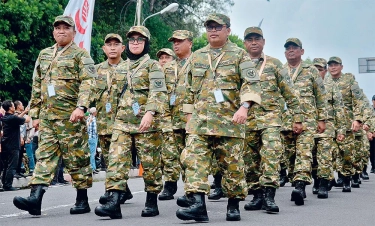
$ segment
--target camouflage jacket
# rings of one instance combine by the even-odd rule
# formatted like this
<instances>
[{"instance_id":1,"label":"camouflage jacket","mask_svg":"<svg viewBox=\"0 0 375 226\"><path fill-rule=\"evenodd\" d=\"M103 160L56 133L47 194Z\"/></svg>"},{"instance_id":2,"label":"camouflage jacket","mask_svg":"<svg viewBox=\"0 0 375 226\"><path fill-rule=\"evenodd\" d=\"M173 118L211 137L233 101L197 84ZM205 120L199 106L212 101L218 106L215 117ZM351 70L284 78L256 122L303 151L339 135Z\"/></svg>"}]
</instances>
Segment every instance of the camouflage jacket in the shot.
<instances>
[{"instance_id":1,"label":"camouflage jacket","mask_svg":"<svg viewBox=\"0 0 375 226\"><path fill-rule=\"evenodd\" d=\"M119 70L125 70L130 74L126 76L131 76L131 84L128 84L126 91L120 99L113 128L126 132L133 133L139 133L138 130L140 124L143 117L147 111L153 111L159 114L163 114L165 111L165 104L168 100L164 74L160 65L156 60L148 59L135 73L135 70L144 59L150 55L146 54L135 62L129 61L125 61L117 66ZM153 123L147 132L158 131L160 129L155 121L158 117L153 117ZM132 104L138 103L140 113L138 115L134 115Z\"/></svg>"},{"instance_id":2,"label":"camouflage jacket","mask_svg":"<svg viewBox=\"0 0 375 226\"><path fill-rule=\"evenodd\" d=\"M325 132L320 134L318 133L315 134L315 137L335 137L339 134L346 134L346 122L343 103L341 94L336 84L331 81L324 80L324 84L326 92L325 96L327 100L327 113L326 128Z\"/></svg>"},{"instance_id":3,"label":"camouflage jacket","mask_svg":"<svg viewBox=\"0 0 375 226\"><path fill-rule=\"evenodd\" d=\"M288 108L293 116L293 122L303 122L303 117L297 95L293 90L293 86L288 77L288 70L282 70L282 63L277 59L269 56L265 56L263 53L255 68L259 71L264 61L264 57L266 57L266 63L263 71L260 77L261 96L262 102L261 106L257 104L252 107L247 124L247 130L253 131L275 126L278 127L282 126L281 112L284 105L280 106L280 99L286 100Z\"/></svg>"},{"instance_id":4,"label":"camouflage jacket","mask_svg":"<svg viewBox=\"0 0 375 226\"><path fill-rule=\"evenodd\" d=\"M57 59L52 63L55 57L54 54L57 44L54 45L41 51L36 61L33 77L32 91L29 114L32 118L36 118L52 120L57 119L69 119L71 114L78 106L82 106L88 108L90 104L90 96L95 83L96 73L94 62L86 50L79 48L74 42L64 50L64 48L61 53L57 52L60 56L56 55ZM55 95L50 97L47 90L51 83L54 87Z\"/></svg>"},{"instance_id":5,"label":"camouflage jacket","mask_svg":"<svg viewBox=\"0 0 375 226\"><path fill-rule=\"evenodd\" d=\"M183 101L186 97L186 93L188 92L187 82L186 78L191 69L190 60L180 60L178 59L168 63L164 67L164 71L166 79L167 88L168 92L169 100L168 104L170 103L170 99L173 94L176 96L176 101L175 99L174 105L169 105L172 117L173 128L174 130L181 129L185 129L186 123L186 117L183 111ZM187 65L183 68L186 63ZM177 68L177 74L176 71L176 66ZM184 69L184 71L180 70Z\"/></svg>"},{"instance_id":6,"label":"camouflage jacket","mask_svg":"<svg viewBox=\"0 0 375 226\"><path fill-rule=\"evenodd\" d=\"M373 131L375 124L374 126L375 113L371 104L369 101L369 100L363 91L364 90L360 90L362 91L362 100L363 104L362 105L363 123L371 128L370 131Z\"/></svg>"},{"instance_id":7,"label":"camouflage jacket","mask_svg":"<svg viewBox=\"0 0 375 226\"><path fill-rule=\"evenodd\" d=\"M122 90L124 86L127 82L127 76L126 78L127 70L122 67L115 67L109 66L108 60L96 65L97 72L98 76L96 80L96 88L94 93L97 111L97 129L98 135L108 135L112 134L112 129L116 114L120 95ZM108 113L106 110L106 104L109 102L111 109ZM124 60L122 58L118 65L124 64ZM107 88L110 83L110 89ZM109 78L109 82L108 84L107 78Z\"/></svg>"},{"instance_id":8,"label":"camouflage jacket","mask_svg":"<svg viewBox=\"0 0 375 226\"><path fill-rule=\"evenodd\" d=\"M236 45L228 41L220 50L216 49L211 49L209 45L193 53L191 65L191 71L188 78L190 91L187 95L184 101L184 112L193 114L188 124L187 132L194 134L212 135L245 138L245 125L236 124L232 122L233 115L237 112L242 102L248 101L252 101L260 104L261 100L260 93L259 76L256 71L255 67L247 53ZM219 88L225 101L217 103L213 92ZM209 54L212 60L212 68L217 64L216 74L210 69ZM218 60L219 56L223 56L219 63Z\"/></svg>"},{"instance_id":9,"label":"camouflage jacket","mask_svg":"<svg viewBox=\"0 0 375 226\"><path fill-rule=\"evenodd\" d=\"M291 74L289 75L291 80L298 95L302 111L304 115L303 127L305 131L307 129L315 132L317 128L317 121L323 121L327 119L327 114L326 107L327 101L325 97L325 91L323 81L319 74L317 69L312 65L310 65L302 62L298 70L295 78L293 79ZM289 131L292 130L292 122L291 113L288 109L284 108L283 115L283 130ZM288 70L288 64L284 64L284 69Z\"/></svg>"},{"instance_id":10,"label":"camouflage jacket","mask_svg":"<svg viewBox=\"0 0 375 226\"><path fill-rule=\"evenodd\" d=\"M344 106L344 111L346 115L346 131L351 131L351 125L354 120L362 121L361 104L361 93L358 84L355 80L354 75L349 73L341 74L339 78L333 78L329 73L325 78L326 82L332 82L336 83L338 87L341 92L342 97Z\"/></svg>"}]
</instances>

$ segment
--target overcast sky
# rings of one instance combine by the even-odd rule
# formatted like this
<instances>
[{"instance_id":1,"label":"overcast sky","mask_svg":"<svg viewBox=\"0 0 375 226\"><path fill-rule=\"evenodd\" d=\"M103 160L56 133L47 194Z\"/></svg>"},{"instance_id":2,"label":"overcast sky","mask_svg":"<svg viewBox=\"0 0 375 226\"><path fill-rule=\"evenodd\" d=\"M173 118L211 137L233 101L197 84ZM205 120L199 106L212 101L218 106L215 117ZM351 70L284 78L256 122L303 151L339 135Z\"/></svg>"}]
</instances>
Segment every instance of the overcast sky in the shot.
<instances>
[{"instance_id":1,"label":"overcast sky","mask_svg":"<svg viewBox=\"0 0 375 226\"><path fill-rule=\"evenodd\" d=\"M354 74L361 87L369 99L375 94L375 73L358 74L358 58L371 57L375 57L375 0L269 0L234 0L235 4L232 8L229 13L231 20L232 34L238 35L243 39L243 33L246 28L252 26L257 26L263 17L262 28L266 42L264 53L277 58L286 63L283 44L288 37L298 37L302 42L305 52L303 59L309 57L312 59L316 57L322 57L327 59L331 56L338 56L342 59L344 67L343 72L349 72Z\"/></svg>"}]
</instances>

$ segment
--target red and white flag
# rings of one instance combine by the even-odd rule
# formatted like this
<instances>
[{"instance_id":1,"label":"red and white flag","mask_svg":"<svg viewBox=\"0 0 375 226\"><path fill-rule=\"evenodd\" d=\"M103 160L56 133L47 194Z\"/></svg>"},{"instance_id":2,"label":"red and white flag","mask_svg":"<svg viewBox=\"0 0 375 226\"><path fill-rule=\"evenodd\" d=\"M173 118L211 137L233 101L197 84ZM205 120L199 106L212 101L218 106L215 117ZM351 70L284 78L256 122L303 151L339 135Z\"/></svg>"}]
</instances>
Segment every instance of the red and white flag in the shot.
<instances>
[{"instance_id":1,"label":"red and white flag","mask_svg":"<svg viewBox=\"0 0 375 226\"><path fill-rule=\"evenodd\" d=\"M91 34L92 30L93 16L95 0L70 0L68 4L65 9L64 14L72 17L75 21L76 33L74 41L78 46L85 49L90 53L91 41Z\"/></svg>"}]
</instances>

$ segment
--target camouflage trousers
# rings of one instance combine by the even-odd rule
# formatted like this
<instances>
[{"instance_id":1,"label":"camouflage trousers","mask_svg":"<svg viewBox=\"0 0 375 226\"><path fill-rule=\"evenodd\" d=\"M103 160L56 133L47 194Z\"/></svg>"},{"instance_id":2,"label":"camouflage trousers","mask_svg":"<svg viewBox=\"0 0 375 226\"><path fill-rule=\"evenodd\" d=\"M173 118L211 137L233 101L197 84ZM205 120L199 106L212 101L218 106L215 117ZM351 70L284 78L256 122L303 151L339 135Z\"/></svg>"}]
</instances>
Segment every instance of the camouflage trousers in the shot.
<instances>
[{"instance_id":1,"label":"camouflage trousers","mask_svg":"<svg viewBox=\"0 0 375 226\"><path fill-rule=\"evenodd\" d=\"M182 152L186 145L186 133L185 129L179 129L174 131L175 140L177 148L179 155L178 160L180 165L182 180L183 181L185 182L185 171L180 160L180 157Z\"/></svg>"},{"instance_id":2,"label":"camouflage trousers","mask_svg":"<svg viewBox=\"0 0 375 226\"><path fill-rule=\"evenodd\" d=\"M130 169L132 164L131 152L132 142L132 136L134 139L135 145L144 171L142 175L144 180L146 192L159 193L163 189L162 178L162 173L160 167L160 151L159 147L161 144L161 137L159 132L155 132L134 134L127 133L119 130L114 129L112 135L108 158L108 165L106 177L106 190L118 190L125 191Z\"/></svg>"},{"instance_id":3,"label":"camouflage trousers","mask_svg":"<svg viewBox=\"0 0 375 226\"><path fill-rule=\"evenodd\" d=\"M92 187L92 169L90 163L90 151L88 145L88 135L86 130L86 126L84 121L73 123L66 119L62 120L51 120L41 119L39 126L40 133L39 138L39 146L36 152L37 163L32 177L28 185L36 185L40 184L48 186L53 179L60 157L62 159L72 179L74 187L78 189L86 189Z\"/></svg>"},{"instance_id":4,"label":"camouflage trousers","mask_svg":"<svg viewBox=\"0 0 375 226\"><path fill-rule=\"evenodd\" d=\"M363 166L367 165L370 157L370 143L368 139L366 134L362 136L363 146L363 156L362 158Z\"/></svg>"},{"instance_id":5,"label":"camouflage trousers","mask_svg":"<svg viewBox=\"0 0 375 226\"><path fill-rule=\"evenodd\" d=\"M288 169L288 177L292 179L289 181L303 181L307 184L311 184L312 180L311 176L312 166L312 152L314 145L314 138L312 130L304 130L301 134L297 135L290 131L284 131L281 133L283 137L284 145L284 163Z\"/></svg>"},{"instance_id":6,"label":"camouflage trousers","mask_svg":"<svg viewBox=\"0 0 375 226\"><path fill-rule=\"evenodd\" d=\"M161 167L165 181L170 181L175 182L179 180L180 173L181 169L180 164L180 154L177 147L175 136L173 131L169 131L167 132L163 132L162 134L163 140L162 138L161 157Z\"/></svg>"},{"instance_id":7,"label":"camouflage trousers","mask_svg":"<svg viewBox=\"0 0 375 226\"><path fill-rule=\"evenodd\" d=\"M211 167L210 174L214 176L215 175L219 174L219 173L223 174L220 171L219 165L218 164L218 160L217 162L216 157L214 153L212 157L212 162Z\"/></svg>"},{"instance_id":8,"label":"camouflage trousers","mask_svg":"<svg viewBox=\"0 0 375 226\"><path fill-rule=\"evenodd\" d=\"M365 157L366 155L367 157L366 152L368 152L368 148L367 150L364 149L363 140L363 136L355 136L354 142L355 146L354 159L353 166L355 170L355 173L361 173L363 169L364 164L365 164L363 160ZM367 160L366 163L367 165Z\"/></svg>"},{"instance_id":9,"label":"camouflage trousers","mask_svg":"<svg viewBox=\"0 0 375 226\"><path fill-rule=\"evenodd\" d=\"M258 131L251 131L246 133L245 145L244 152L244 160L245 166L246 180L249 190L254 190L261 189L261 187L268 187L279 188L279 181L280 161L282 156L283 150L280 134L280 127L271 127L273 128L268 128Z\"/></svg>"},{"instance_id":10,"label":"camouflage trousers","mask_svg":"<svg viewBox=\"0 0 375 226\"><path fill-rule=\"evenodd\" d=\"M108 166L108 157L109 149L111 141L112 134L108 134L106 135L98 135L99 146L100 146L104 159L106 166Z\"/></svg>"},{"instance_id":11,"label":"camouflage trousers","mask_svg":"<svg viewBox=\"0 0 375 226\"><path fill-rule=\"evenodd\" d=\"M212 155L215 154L221 171L223 172L222 187L228 198L245 198L247 195L247 190L244 171L243 151L244 143L244 139L238 138L214 136L191 134L190 133L187 139L186 146L181 155L181 161L185 170L186 177L185 184L185 193L196 193L200 192L209 194L210 190L210 185L208 181L212 160Z\"/></svg>"},{"instance_id":12,"label":"camouflage trousers","mask_svg":"<svg viewBox=\"0 0 375 226\"><path fill-rule=\"evenodd\" d=\"M315 138L315 145L312 153L313 155L313 160L312 169L313 171L317 170L317 177L321 179L333 180L333 154L338 147L337 144L332 137L317 137L319 138Z\"/></svg>"},{"instance_id":13,"label":"camouflage trousers","mask_svg":"<svg viewBox=\"0 0 375 226\"><path fill-rule=\"evenodd\" d=\"M339 154L338 154L336 159L337 171L341 173L341 174L345 176L349 176L354 175L355 171L353 166L354 162L354 153L355 151L354 136L353 132L348 131L345 136L345 139L342 141L336 141L338 145L339 149Z\"/></svg>"}]
</instances>

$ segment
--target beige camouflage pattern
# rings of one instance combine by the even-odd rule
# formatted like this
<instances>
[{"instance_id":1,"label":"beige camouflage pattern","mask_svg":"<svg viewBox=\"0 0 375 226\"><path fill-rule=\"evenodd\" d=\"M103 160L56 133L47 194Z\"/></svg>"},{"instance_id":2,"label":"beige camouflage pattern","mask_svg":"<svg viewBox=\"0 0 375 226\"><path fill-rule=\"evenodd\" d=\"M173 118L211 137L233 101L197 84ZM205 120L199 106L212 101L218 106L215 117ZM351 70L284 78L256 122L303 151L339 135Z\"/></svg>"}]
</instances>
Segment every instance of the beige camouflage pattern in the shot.
<instances>
[{"instance_id":1,"label":"beige camouflage pattern","mask_svg":"<svg viewBox=\"0 0 375 226\"><path fill-rule=\"evenodd\" d=\"M36 157L38 160L32 177L30 180L29 185L38 185L40 184L48 186L54 177L59 160L61 156L67 169L72 178L73 186L78 189L86 189L91 187L93 182L92 175L92 169L90 163L90 152L88 146L88 137L85 120L73 123L65 119L63 120L55 120L41 119L39 127L39 146L36 152Z\"/></svg>"},{"instance_id":2,"label":"beige camouflage pattern","mask_svg":"<svg viewBox=\"0 0 375 226\"><path fill-rule=\"evenodd\" d=\"M300 39L296 38L288 38L285 43L284 46L285 47L289 46L287 45L291 43L292 43L302 48L302 41L301 43Z\"/></svg>"},{"instance_id":3,"label":"beige camouflage pattern","mask_svg":"<svg viewBox=\"0 0 375 226\"><path fill-rule=\"evenodd\" d=\"M320 66L324 68L327 67L327 61L323 58L314 58L313 61L313 65L316 66Z\"/></svg>"},{"instance_id":4,"label":"beige camouflage pattern","mask_svg":"<svg viewBox=\"0 0 375 226\"><path fill-rule=\"evenodd\" d=\"M138 33L149 39L151 38L151 35L149 31L146 27L142 26L132 26L127 33L126 36L127 37L129 38L133 33Z\"/></svg>"},{"instance_id":5,"label":"beige camouflage pattern","mask_svg":"<svg viewBox=\"0 0 375 226\"><path fill-rule=\"evenodd\" d=\"M163 48L159 50L156 54L157 58L161 58L159 57L163 54L166 54L173 57L174 58L176 58L176 56L174 52L172 52L174 51L168 48Z\"/></svg>"},{"instance_id":6,"label":"beige camouflage pattern","mask_svg":"<svg viewBox=\"0 0 375 226\"><path fill-rule=\"evenodd\" d=\"M333 62L337 63L342 64L342 62L341 58L340 58L336 56L332 56L334 57L330 57L327 63L330 64L332 62Z\"/></svg>"},{"instance_id":7,"label":"beige camouflage pattern","mask_svg":"<svg viewBox=\"0 0 375 226\"><path fill-rule=\"evenodd\" d=\"M175 39L184 40L186 39L193 40L193 33L191 31L185 30L175 30L172 35L168 40L170 42L171 42Z\"/></svg>"},{"instance_id":8,"label":"beige camouflage pattern","mask_svg":"<svg viewBox=\"0 0 375 226\"><path fill-rule=\"evenodd\" d=\"M71 16L61 15L59 16L57 16L54 21L53 25L55 26L57 23L62 22L63 22L73 27L75 26L75 24L73 18Z\"/></svg>"},{"instance_id":9,"label":"beige camouflage pattern","mask_svg":"<svg viewBox=\"0 0 375 226\"><path fill-rule=\"evenodd\" d=\"M230 25L230 18L227 16L223 14L217 13L213 13L209 14L204 23L204 26L206 26L209 21L213 21L217 23L223 25L227 25L225 26L230 27L231 23Z\"/></svg>"},{"instance_id":10,"label":"beige camouflage pattern","mask_svg":"<svg viewBox=\"0 0 375 226\"><path fill-rule=\"evenodd\" d=\"M191 119L188 125L187 132L193 134L221 136L245 138L245 126L232 123L232 117L239 108L241 103L248 101L252 101L259 104L261 100L260 93L259 76L255 68L248 55L244 50L239 48L234 44L229 41L221 49L220 53L210 49L209 45L193 53L191 65L192 68L189 74L189 81L190 91L187 95L184 102L185 106L188 106L186 113L192 113ZM225 52L216 70L216 76L210 69L208 58L209 53L213 61L211 65L215 65L218 57L222 52ZM225 102L217 103L213 92L217 89L221 89Z\"/></svg>"},{"instance_id":11,"label":"beige camouflage pattern","mask_svg":"<svg viewBox=\"0 0 375 226\"><path fill-rule=\"evenodd\" d=\"M90 98L96 75L96 71L94 67L94 62L86 50L79 48L74 42L72 45L58 57L57 62L51 66L49 71L49 67L54 58L53 54L56 44L41 51L37 59L34 71L29 115L34 119L46 119L50 120L61 119L69 119L71 114L78 106L82 106L88 108L90 104ZM47 90L49 84L53 84L56 95L49 98Z\"/></svg>"}]
</instances>

